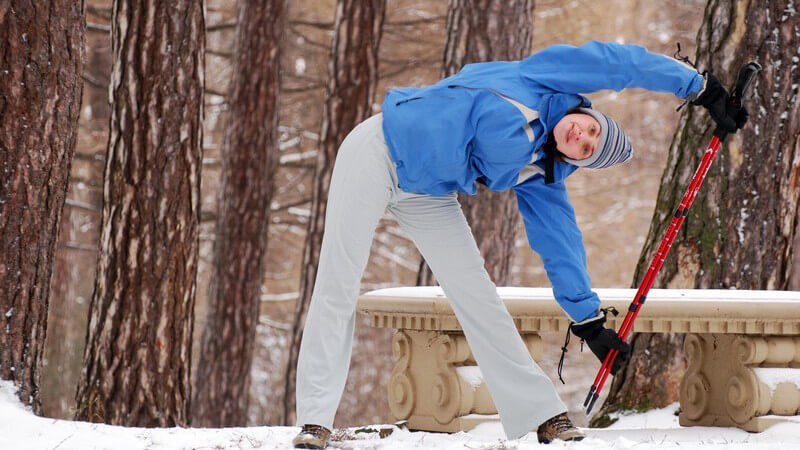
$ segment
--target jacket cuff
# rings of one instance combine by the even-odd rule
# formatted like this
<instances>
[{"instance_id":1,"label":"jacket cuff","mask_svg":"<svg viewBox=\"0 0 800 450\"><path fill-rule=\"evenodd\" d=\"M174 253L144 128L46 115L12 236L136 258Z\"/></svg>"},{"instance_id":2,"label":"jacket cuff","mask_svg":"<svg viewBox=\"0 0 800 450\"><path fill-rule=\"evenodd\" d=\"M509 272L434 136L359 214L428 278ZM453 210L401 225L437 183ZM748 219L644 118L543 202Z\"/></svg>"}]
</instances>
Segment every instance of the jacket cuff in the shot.
<instances>
[{"instance_id":1,"label":"jacket cuff","mask_svg":"<svg viewBox=\"0 0 800 450\"><path fill-rule=\"evenodd\" d=\"M594 321L600 320L606 317L603 315L599 309L597 310L596 310L594 314L587 318L579 322L576 322L572 325L580 326L585 325Z\"/></svg>"},{"instance_id":2,"label":"jacket cuff","mask_svg":"<svg viewBox=\"0 0 800 450\"><path fill-rule=\"evenodd\" d=\"M698 92L694 93L690 93L687 97L686 100L694 105L694 101L704 93L706 89L707 85L707 76L703 75L703 82L701 88Z\"/></svg>"}]
</instances>

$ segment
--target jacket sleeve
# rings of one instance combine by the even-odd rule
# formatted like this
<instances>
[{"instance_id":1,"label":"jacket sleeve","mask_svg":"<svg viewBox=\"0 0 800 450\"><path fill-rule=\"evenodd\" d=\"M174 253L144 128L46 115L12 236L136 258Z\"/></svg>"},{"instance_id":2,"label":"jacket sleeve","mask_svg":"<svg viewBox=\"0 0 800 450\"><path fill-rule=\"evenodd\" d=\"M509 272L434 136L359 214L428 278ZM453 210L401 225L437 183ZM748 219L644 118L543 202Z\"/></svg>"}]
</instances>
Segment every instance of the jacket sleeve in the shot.
<instances>
[{"instance_id":1,"label":"jacket sleeve","mask_svg":"<svg viewBox=\"0 0 800 450\"><path fill-rule=\"evenodd\" d=\"M600 299L591 289L591 283L587 270L585 252L580 231L577 225L573 208L571 204L563 181L558 181L547 186L540 176L535 176L514 187L520 212L523 218L528 240L531 248L539 254L552 285L556 301L574 321L578 322L595 315L600 306Z\"/></svg>"},{"instance_id":2,"label":"jacket sleeve","mask_svg":"<svg viewBox=\"0 0 800 450\"><path fill-rule=\"evenodd\" d=\"M651 52L640 46L590 41L578 47L567 45L554 45L532 55L520 62L520 74L524 79L558 92L575 94L588 93L604 89L619 91L626 88L636 87L658 92L671 93L682 99L693 100L704 87L704 77L693 68L671 57Z\"/></svg>"}]
</instances>

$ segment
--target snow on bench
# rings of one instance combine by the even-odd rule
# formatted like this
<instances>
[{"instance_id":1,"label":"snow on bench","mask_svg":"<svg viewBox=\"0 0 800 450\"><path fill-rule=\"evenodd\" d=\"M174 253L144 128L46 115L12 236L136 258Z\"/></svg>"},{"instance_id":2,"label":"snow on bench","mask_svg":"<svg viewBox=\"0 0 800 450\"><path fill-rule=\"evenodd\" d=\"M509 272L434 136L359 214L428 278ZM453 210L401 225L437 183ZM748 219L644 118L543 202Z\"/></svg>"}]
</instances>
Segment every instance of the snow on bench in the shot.
<instances>
[{"instance_id":1,"label":"snow on bench","mask_svg":"<svg viewBox=\"0 0 800 450\"><path fill-rule=\"evenodd\" d=\"M684 346L688 367L680 386L681 426L733 426L756 433L788 416L800 415L800 292L784 291L652 289L634 324L634 332L674 332L687 334ZM399 420L407 420L411 429L451 432L470 429L482 422L497 420L496 411L486 386L473 367L476 363L448 301L439 287L404 287L377 290L363 294L359 299L358 310L370 315L373 327L394 328L393 349L396 360L389 386L389 402L392 413ZM565 331L571 322L555 301L550 288L498 287L499 292L534 360L542 357L542 342L538 333L544 331ZM604 307L613 306L621 312L616 318L609 316L609 326L619 328L636 291L632 289L595 289Z\"/></svg>"}]
</instances>

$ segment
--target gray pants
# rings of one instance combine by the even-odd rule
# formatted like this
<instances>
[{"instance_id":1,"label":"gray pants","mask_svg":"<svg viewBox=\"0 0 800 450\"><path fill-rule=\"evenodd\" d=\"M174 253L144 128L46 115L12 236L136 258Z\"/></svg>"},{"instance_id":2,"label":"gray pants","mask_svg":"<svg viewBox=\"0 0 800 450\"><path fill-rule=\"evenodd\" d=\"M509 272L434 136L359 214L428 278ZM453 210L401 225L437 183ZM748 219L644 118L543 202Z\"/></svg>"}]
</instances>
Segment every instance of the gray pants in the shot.
<instances>
[{"instance_id":1,"label":"gray pants","mask_svg":"<svg viewBox=\"0 0 800 450\"><path fill-rule=\"evenodd\" d=\"M377 224L387 208L415 243L437 278L463 329L499 413L506 435L512 439L521 437L548 419L566 411L551 381L532 359L485 269L483 261L455 194L436 196L403 192L398 187L397 175L382 133L382 116L378 114L361 123L347 136L339 150L330 185L324 235L316 281L302 339L297 370L297 424L319 424L330 429L344 388L350 361L354 329L356 300Z\"/></svg>"}]
</instances>

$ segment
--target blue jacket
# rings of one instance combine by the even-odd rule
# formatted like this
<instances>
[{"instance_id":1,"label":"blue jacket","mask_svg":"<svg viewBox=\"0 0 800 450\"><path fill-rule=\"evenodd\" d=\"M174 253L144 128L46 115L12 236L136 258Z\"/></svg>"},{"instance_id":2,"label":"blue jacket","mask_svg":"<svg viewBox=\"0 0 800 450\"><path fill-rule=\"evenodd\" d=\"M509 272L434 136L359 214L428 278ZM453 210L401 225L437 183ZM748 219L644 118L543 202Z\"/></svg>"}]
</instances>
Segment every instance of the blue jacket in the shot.
<instances>
[{"instance_id":1,"label":"blue jacket","mask_svg":"<svg viewBox=\"0 0 800 450\"><path fill-rule=\"evenodd\" d=\"M589 100L579 94L605 89L621 90L628 87L638 87L691 99L702 89L703 77L690 67L672 58L650 52L639 46L591 41L579 47L560 45L550 47L519 61L469 64L456 74L425 88L402 88L389 91L383 104L383 130L392 157L396 165L400 188L405 191L441 195L454 192L475 193L477 180L496 191L515 190L530 245L542 258L557 301L573 320L580 321L592 316L600 305L599 297L592 292L581 235L563 180L578 168L565 162L556 162L554 184L544 184L544 143L555 125L564 115L577 106L591 107Z\"/></svg>"}]
</instances>

